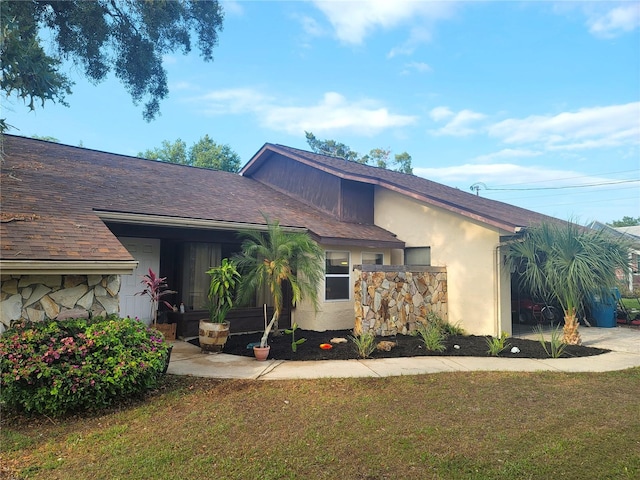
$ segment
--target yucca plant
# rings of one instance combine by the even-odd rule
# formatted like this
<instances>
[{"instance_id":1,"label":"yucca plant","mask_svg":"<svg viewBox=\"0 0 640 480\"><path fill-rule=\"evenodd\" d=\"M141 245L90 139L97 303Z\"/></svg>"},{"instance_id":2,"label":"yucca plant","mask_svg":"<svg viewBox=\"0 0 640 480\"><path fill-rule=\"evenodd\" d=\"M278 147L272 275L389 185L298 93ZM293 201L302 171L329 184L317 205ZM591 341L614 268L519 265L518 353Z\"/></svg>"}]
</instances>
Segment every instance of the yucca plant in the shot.
<instances>
[{"instance_id":1,"label":"yucca plant","mask_svg":"<svg viewBox=\"0 0 640 480\"><path fill-rule=\"evenodd\" d=\"M499 337L488 337L486 340L488 348L487 353L493 356L497 356L503 351L511 345L506 342L508 336L507 332L503 331Z\"/></svg>"},{"instance_id":2,"label":"yucca plant","mask_svg":"<svg viewBox=\"0 0 640 480\"><path fill-rule=\"evenodd\" d=\"M354 344L357 353L359 357L364 359L369 357L376 347L375 343L376 337L371 333L366 332L359 335L349 336L349 338Z\"/></svg>"},{"instance_id":3,"label":"yucca plant","mask_svg":"<svg viewBox=\"0 0 640 480\"><path fill-rule=\"evenodd\" d=\"M427 350L439 352L446 350L446 347L444 343L446 335L440 323L436 322L428 323L418 323L415 331L416 335L420 336Z\"/></svg>"},{"instance_id":4,"label":"yucca plant","mask_svg":"<svg viewBox=\"0 0 640 480\"><path fill-rule=\"evenodd\" d=\"M604 231L596 231L570 222L543 223L526 230L521 238L510 243L506 261L513 271L517 271L520 275L521 288L531 292L533 296L559 302L564 314L563 342L567 344L581 344L578 329L578 312L583 311L588 300L597 296L607 298L616 284L616 270L623 272L628 271L628 245L624 240L616 238Z\"/></svg>"},{"instance_id":5,"label":"yucca plant","mask_svg":"<svg viewBox=\"0 0 640 480\"><path fill-rule=\"evenodd\" d=\"M559 326L552 329L551 334L550 342L547 343L544 336L544 331L542 326L538 325L534 330L539 336L539 342L548 356L552 358L559 358L563 353L566 347L561 334L561 330Z\"/></svg>"}]
</instances>

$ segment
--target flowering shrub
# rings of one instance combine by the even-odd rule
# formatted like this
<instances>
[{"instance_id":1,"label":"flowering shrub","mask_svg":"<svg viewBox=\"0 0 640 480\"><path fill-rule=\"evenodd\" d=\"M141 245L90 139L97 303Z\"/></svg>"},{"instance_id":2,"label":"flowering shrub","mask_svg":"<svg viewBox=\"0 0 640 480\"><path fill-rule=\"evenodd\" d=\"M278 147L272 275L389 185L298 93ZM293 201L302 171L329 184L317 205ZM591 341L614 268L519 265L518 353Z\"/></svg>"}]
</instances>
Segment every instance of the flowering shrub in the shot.
<instances>
[{"instance_id":1,"label":"flowering shrub","mask_svg":"<svg viewBox=\"0 0 640 480\"><path fill-rule=\"evenodd\" d=\"M106 318L78 319L19 324L6 331L0 338L0 398L6 405L27 411L51 415L60 415L70 411L98 409L110 405L117 399L138 394L156 386L164 368L170 347L159 332L134 319L111 316Z\"/></svg>"}]
</instances>

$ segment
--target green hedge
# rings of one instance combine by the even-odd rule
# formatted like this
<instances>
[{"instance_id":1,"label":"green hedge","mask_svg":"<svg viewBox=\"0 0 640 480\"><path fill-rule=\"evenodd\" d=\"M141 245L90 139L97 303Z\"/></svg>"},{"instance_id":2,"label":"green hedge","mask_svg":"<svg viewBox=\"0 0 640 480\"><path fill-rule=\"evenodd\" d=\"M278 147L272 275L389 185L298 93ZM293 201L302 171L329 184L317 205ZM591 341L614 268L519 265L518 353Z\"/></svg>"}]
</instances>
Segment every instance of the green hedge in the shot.
<instances>
[{"instance_id":1,"label":"green hedge","mask_svg":"<svg viewBox=\"0 0 640 480\"><path fill-rule=\"evenodd\" d=\"M112 316L90 319L75 319L19 324L6 331L0 338L0 398L6 405L23 411L52 415L59 415L76 410L95 410L111 405L114 401L139 394L156 386L161 377L169 352L169 344L165 342L162 334L135 319Z\"/></svg>"}]
</instances>

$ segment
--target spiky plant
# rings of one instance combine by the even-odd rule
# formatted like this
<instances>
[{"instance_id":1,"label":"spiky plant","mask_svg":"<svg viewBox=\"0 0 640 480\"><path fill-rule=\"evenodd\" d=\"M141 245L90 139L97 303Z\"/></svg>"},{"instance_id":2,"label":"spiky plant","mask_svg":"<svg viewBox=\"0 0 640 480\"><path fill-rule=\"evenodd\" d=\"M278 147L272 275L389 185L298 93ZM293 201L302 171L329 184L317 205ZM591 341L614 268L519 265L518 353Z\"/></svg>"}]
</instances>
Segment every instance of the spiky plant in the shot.
<instances>
[{"instance_id":1,"label":"spiky plant","mask_svg":"<svg viewBox=\"0 0 640 480\"><path fill-rule=\"evenodd\" d=\"M531 292L534 296L557 301L563 309L565 324L563 330L563 342L567 344L581 344L578 329L578 312L583 311L586 301L595 297L605 298L611 294L611 290L616 284L616 269L625 272L628 268L628 245L624 240L616 238L602 230L592 230L572 222L544 223L527 230L522 238L510 243L507 258L509 265L520 274L521 287Z\"/></svg>"},{"instance_id":2,"label":"spiky plant","mask_svg":"<svg viewBox=\"0 0 640 480\"><path fill-rule=\"evenodd\" d=\"M173 309L172 305L166 301L162 299L163 296L176 293L178 292L167 289L166 277L160 277L149 267L148 273L143 276L141 283L145 288L141 291L136 293L135 295L146 295L150 297L151 303L151 317L153 325L156 325L157 321L158 309L160 303L165 304L168 308Z\"/></svg>"},{"instance_id":3,"label":"spiky plant","mask_svg":"<svg viewBox=\"0 0 640 480\"><path fill-rule=\"evenodd\" d=\"M233 258L242 276L238 292L240 301L246 304L261 287L267 286L273 299L274 314L266 328L260 343L261 347L266 346L268 336L273 328L278 329L278 320L283 307L283 284L288 283L292 289L292 305L306 298L318 309L318 288L323 278L324 269L323 262L323 251L308 233L292 232L285 232L277 221L271 221L266 215L267 232L249 231L241 232L244 237L241 252Z\"/></svg>"}]
</instances>

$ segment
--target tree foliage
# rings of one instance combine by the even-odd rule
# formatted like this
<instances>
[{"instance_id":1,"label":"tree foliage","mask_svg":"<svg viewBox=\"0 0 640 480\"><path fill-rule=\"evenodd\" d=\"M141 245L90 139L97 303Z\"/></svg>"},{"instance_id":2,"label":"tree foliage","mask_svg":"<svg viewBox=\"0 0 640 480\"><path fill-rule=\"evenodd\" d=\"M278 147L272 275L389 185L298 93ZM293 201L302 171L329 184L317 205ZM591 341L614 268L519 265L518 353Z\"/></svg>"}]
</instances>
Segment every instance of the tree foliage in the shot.
<instances>
[{"instance_id":1,"label":"tree foliage","mask_svg":"<svg viewBox=\"0 0 640 480\"><path fill-rule=\"evenodd\" d=\"M241 162L238 154L232 150L230 146L216 143L207 134L188 149L186 143L182 140L178 138L175 142L163 141L161 147L138 153L138 157L171 163L226 171L235 173L239 171Z\"/></svg>"},{"instance_id":2,"label":"tree foliage","mask_svg":"<svg viewBox=\"0 0 640 480\"><path fill-rule=\"evenodd\" d=\"M406 152L400 154L396 154L392 160L390 159L391 153L391 149L376 148L372 149L368 154L362 155L354 151L348 146L334 140L318 140L313 133L305 131L306 141L314 153L337 157L363 164L369 164L378 167L413 175L413 171L411 163L412 159L410 155Z\"/></svg>"},{"instance_id":3,"label":"tree foliage","mask_svg":"<svg viewBox=\"0 0 640 480\"><path fill-rule=\"evenodd\" d=\"M605 298L611 295L611 289L616 286L617 279L616 272L626 272L628 268L628 246L624 241L605 232L588 229L571 222L563 223L544 223L527 230L523 237L510 243L507 260L512 270L519 275L520 287L534 296L549 302L557 301L562 308L565 316L564 341L569 344L579 343L577 316L594 297Z\"/></svg>"},{"instance_id":4,"label":"tree foliage","mask_svg":"<svg viewBox=\"0 0 640 480\"><path fill-rule=\"evenodd\" d=\"M323 251L308 233L290 233L283 230L278 221L271 221L265 216L267 224L267 233L254 230L243 232L242 251L233 258L242 276L238 292L241 303L248 303L255 293L265 287L269 289L273 300L274 314L261 339L261 346L265 346L270 329L277 328L278 319L283 308L284 294L283 286L287 284L291 286L293 305L307 298L317 310L318 296L318 289L323 279Z\"/></svg>"},{"instance_id":5,"label":"tree foliage","mask_svg":"<svg viewBox=\"0 0 640 480\"><path fill-rule=\"evenodd\" d=\"M190 53L194 39L204 61L211 61L223 20L222 8L217 1L104 0L42 1L0 1L2 77L0 86L7 97L14 95L24 100L32 111L37 101L42 106L48 100L66 105L65 97L71 93L72 81L61 70L62 61L72 61L90 81L97 83L103 81L111 71L122 83L136 105L144 101L143 117L148 121L158 116L160 101L168 95L166 72L162 64L163 55L176 52ZM40 36L41 32L51 37L45 41ZM51 47L52 52L45 52L44 44Z\"/></svg>"},{"instance_id":6,"label":"tree foliage","mask_svg":"<svg viewBox=\"0 0 640 480\"><path fill-rule=\"evenodd\" d=\"M615 228L616 227L639 226L640 224L640 217L635 217L625 216L620 220L615 220L608 224L609 225Z\"/></svg>"}]
</instances>

